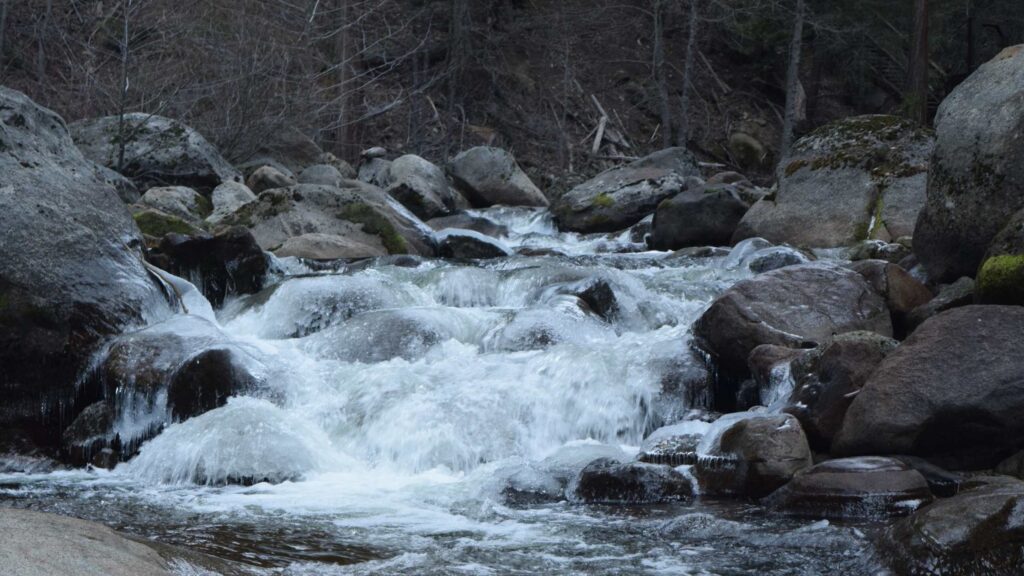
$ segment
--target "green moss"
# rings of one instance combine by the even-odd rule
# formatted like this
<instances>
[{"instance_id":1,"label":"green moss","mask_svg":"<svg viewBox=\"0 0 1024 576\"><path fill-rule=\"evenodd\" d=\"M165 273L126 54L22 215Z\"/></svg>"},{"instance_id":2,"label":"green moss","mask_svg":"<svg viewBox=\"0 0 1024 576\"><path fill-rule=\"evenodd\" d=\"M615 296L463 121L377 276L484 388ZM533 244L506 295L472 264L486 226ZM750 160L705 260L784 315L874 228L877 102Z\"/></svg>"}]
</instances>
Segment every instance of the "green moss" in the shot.
<instances>
[{"instance_id":1,"label":"green moss","mask_svg":"<svg viewBox=\"0 0 1024 576\"><path fill-rule=\"evenodd\" d=\"M599 228L609 223L610 219L607 215L601 214L597 214L588 219L587 224L589 228L594 229Z\"/></svg>"},{"instance_id":2,"label":"green moss","mask_svg":"<svg viewBox=\"0 0 1024 576\"><path fill-rule=\"evenodd\" d=\"M798 171L808 165L808 160L796 160L790 163L786 166L785 173L786 177L790 177Z\"/></svg>"},{"instance_id":3,"label":"green moss","mask_svg":"<svg viewBox=\"0 0 1024 576\"><path fill-rule=\"evenodd\" d=\"M181 219L171 216L162 214L152 211L146 211L135 215L134 219L141 232L146 235L161 238L167 234L174 233L189 235L196 234L198 230Z\"/></svg>"},{"instance_id":4,"label":"green moss","mask_svg":"<svg viewBox=\"0 0 1024 576\"><path fill-rule=\"evenodd\" d=\"M209 216L213 211L213 205L210 199L200 195L197 199L198 206L198 210L200 218L205 218Z\"/></svg>"},{"instance_id":5,"label":"green moss","mask_svg":"<svg viewBox=\"0 0 1024 576\"><path fill-rule=\"evenodd\" d=\"M615 201L609 194L605 193L601 193L594 199L593 204L596 206L603 208L610 208L614 205Z\"/></svg>"},{"instance_id":6,"label":"green moss","mask_svg":"<svg viewBox=\"0 0 1024 576\"><path fill-rule=\"evenodd\" d=\"M877 231L885 226L883 217L884 203L884 196L880 193L878 194L872 213L871 225L867 235L867 239L874 238Z\"/></svg>"},{"instance_id":7,"label":"green moss","mask_svg":"<svg viewBox=\"0 0 1024 576\"><path fill-rule=\"evenodd\" d=\"M1001 255L990 257L982 265L977 276L977 295L981 304L995 304L1024 305L1024 255L1016 255Z\"/></svg>"},{"instance_id":8,"label":"green moss","mask_svg":"<svg viewBox=\"0 0 1024 576\"><path fill-rule=\"evenodd\" d=\"M361 203L354 203L344 207L338 216L342 219L359 224L366 233L377 235L387 251L391 254L403 254L408 253L408 247L406 242L387 218L368 205Z\"/></svg>"}]
</instances>

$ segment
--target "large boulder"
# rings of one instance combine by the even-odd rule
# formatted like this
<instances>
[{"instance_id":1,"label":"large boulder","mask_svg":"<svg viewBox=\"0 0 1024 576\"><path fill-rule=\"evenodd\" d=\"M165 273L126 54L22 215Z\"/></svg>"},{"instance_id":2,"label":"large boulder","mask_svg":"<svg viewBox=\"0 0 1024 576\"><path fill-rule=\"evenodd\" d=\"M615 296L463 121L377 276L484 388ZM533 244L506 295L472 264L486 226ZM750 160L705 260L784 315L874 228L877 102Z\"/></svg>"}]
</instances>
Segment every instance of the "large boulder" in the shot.
<instances>
[{"instance_id":1,"label":"large boulder","mask_svg":"<svg viewBox=\"0 0 1024 576\"><path fill-rule=\"evenodd\" d=\"M792 348L813 348L828 341L836 334L864 330L892 336L892 323L884 300L858 273L836 266L809 264L784 267L738 283L713 302L710 307L694 324L695 344L709 355L709 361L717 367L718 381L715 402L719 409L728 410L735 407L735 394L739 384L750 377L747 361L754 348L765 343Z\"/></svg>"},{"instance_id":2,"label":"large boulder","mask_svg":"<svg viewBox=\"0 0 1024 576\"><path fill-rule=\"evenodd\" d=\"M668 148L621 167L610 169L569 191L557 200L552 208L561 229L579 232L612 232L628 228L656 210L661 202L681 192L694 182L688 179L700 174L697 162L687 150L682 148Z\"/></svg>"},{"instance_id":3,"label":"large boulder","mask_svg":"<svg viewBox=\"0 0 1024 576\"><path fill-rule=\"evenodd\" d=\"M1012 478L981 478L953 497L936 501L890 527L878 540L880 556L898 574L939 574L951 576L967 576L978 575L1009 576L1024 573L1024 527L1019 512L1024 506L1024 484Z\"/></svg>"},{"instance_id":4,"label":"large boulder","mask_svg":"<svg viewBox=\"0 0 1024 576\"><path fill-rule=\"evenodd\" d=\"M317 261L330 261L344 259L358 259L379 257L388 255L386 248L379 242L366 242L351 236L341 236L330 234L311 233L288 238L274 253L277 257L292 257Z\"/></svg>"},{"instance_id":5,"label":"large boulder","mask_svg":"<svg viewBox=\"0 0 1024 576\"><path fill-rule=\"evenodd\" d=\"M78 391L76 382L104 338L121 332L127 327L170 312L166 295L151 277L142 258L140 233L115 190L97 178L92 165L73 144L64 121L56 113L36 105L22 93L0 87L0 254L0 390L0 428L25 428L44 446L57 444L61 429L80 408L75 402Z\"/></svg>"},{"instance_id":6,"label":"large boulder","mask_svg":"<svg viewBox=\"0 0 1024 576\"><path fill-rule=\"evenodd\" d=\"M1024 446L1024 425L1019 416L1024 407L1024 365L1020 360L1024 354L1024 308L1005 306L969 306L944 312L926 321L898 348L883 361L856 396L833 443L833 452L842 455L880 454L905 454L922 456L953 469L993 466L1002 459Z\"/></svg>"},{"instance_id":7,"label":"large boulder","mask_svg":"<svg viewBox=\"0 0 1024 576\"><path fill-rule=\"evenodd\" d=\"M777 193L756 203L739 224L733 241L760 236L778 244L784 242L804 247L824 248L850 245L868 238L890 240L903 236L912 236L918 212L924 203L929 156L934 145L933 135L909 121L890 116L861 116L841 120L820 128L794 144L792 156L782 172Z\"/></svg>"},{"instance_id":8,"label":"large boulder","mask_svg":"<svg viewBox=\"0 0 1024 576\"><path fill-rule=\"evenodd\" d=\"M894 333L897 338L902 338L911 331L909 319L910 313L915 309L926 304L933 299L933 294L927 287L898 265L881 260L863 260L849 264L849 268L861 274L878 294L882 295L891 314L894 328Z\"/></svg>"},{"instance_id":9,"label":"large boulder","mask_svg":"<svg viewBox=\"0 0 1024 576\"><path fill-rule=\"evenodd\" d=\"M638 462L622 463L610 458L601 458L590 463L581 472L575 484L575 497L587 503L622 504L649 504L690 499L694 495L690 479L686 476L668 466Z\"/></svg>"},{"instance_id":10,"label":"large boulder","mask_svg":"<svg viewBox=\"0 0 1024 576\"><path fill-rule=\"evenodd\" d=\"M406 254L433 255L435 249L433 231L380 189L358 181L344 180L341 188L329 186L302 184L290 187L265 191L255 201L244 206L222 222L222 226L241 225L250 228L259 245L265 250L277 251L291 238L316 233L350 238L360 244L382 249L391 254Z\"/></svg>"},{"instance_id":11,"label":"large boulder","mask_svg":"<svg viewBox=\"0 0 1024 576\"><path fill-rule=\"evenodd\" d=\"M70 125L74 140L85 156L95 162L116 170L133 180L143 190L156 186L184 186L207 192L224 182L232 181L241 182L242 176L204 137L191 128L173 119L145 113L129 113L124 115L123 129L120 116L110 116L80 121ZM124 157L122 166L121 145L124 141Z\"/></svg>"},{"instance_id":12,"label":"large boulder","mask_svg":"<svg viewBox=\"0 0 1024 576\"><path fill-rule=\"evenodd\" d=\"M463 259L483 259L505 257L511 255L511 250L501 242L477 232L469 230L448 229L438 234L438 252L441 257Z\"/></svg>"},{"instance_id":13,"label":"large boulder","mask_svg":"<svg viewBox=\"0 0 1024 576\"><path fill-rule=\"evenodd\" d=\"M768 497L765 504L788 514L818 518L874 518L909 514L918 508L931 502L933 498L927 482L920 473L899 460L879 457L863 457L831 460L801 471L787 484Z\"/></svg>"},{"instance_id":14,"label":"large boulder","mask_svg":"<svg viewBox=\"0 0 1024 576\"><path fill-rule=\"evenodd\" d=\"M550 202L519 166L512 154L502 149L490 147L475 147L461 153L452 160L449 166L449 172L455 184L463 194L474 206L481 207L496 205L547 207Z\"/></svg>"},{"instance_id":15,"label":"large boulder","mask_svg":"<svg viewBox=\"0 0 1024 576\"><path fill-rule=\"evenodd\" d=\"M790 481L796 473L812 465L812 453L799 423L792 415L761 412L743 412L726 415L714 422L697 447L697 463L692 470L699 484L701 494L758 498L766 496Z\"/></svg>"},{"instance_id":16,"label":"large boulder","mask_svg":"<svg viewBox=\"0 0 1024 576\"><path fill-rule=\"evenodd\" d=\"M700 187L688 190L658 204L654 217L649 245L656 250L673 250L694 246L717 246L728 245L738 224L750 206L735 191L726 185Z\"/></svg>"},{"instance_id":17,"label":"large boulder","mask_svg":"<svg viewBox=\"0 0 1024 576\"><path fill-rule=\"evenodd\" d=\"M929 175L927 204L920 215L913 248L933 281L952 282L962 276L974 276L990 244L1014 213L1024 207L1024 140L1019 136L1024 130L1024 44L1006 49L989 62L981 66L943 101L936 116L937 142Z\"/></svg>"},{"instance_id":18,"label":"large boulder","mask_svg":"<svg viewBox=\"0 0 1024 576\"><path fill-rule=\"evenodd\" d=\"M258 195L267 190L292 186L298 183L294 175L282 171L272 166L261 166L252 172L248 177L246 184L252 191L253 193Z\"/></svg>"},{"instance_id":19,"label":"large boulder","mask_svg":"<svg viewBox=\"0 0 1024 576\"><path fill-rule=\"evenodd\" d=\"M347 179L341 173L339 169L334 166L325 164L317 164L308 167L301 172L297 177L299 184L310 184L326 186L340 187L343 180Z\"/></svg>"},{"instance_id":20,"label":"large boulder","mask_svg":"<svg viewBox=\"0 0 1024 576\"><path fill-rule=\"evenodd\" d=\"M444 172L441 168L418 156L409 154L398 158L391 163L390 170L389 185L386 190L388 194L395 198L418 217L424 220L447 215L456 210L468 207L468 202L449 185Z\"/></svg>"},{"instance_id":21,"label":"large boulder","mask_svg":"<svg viewBox=\"0 0 1024 576\"><path fill-rule=\"evenodd\" d=\"M252 294L262 290L268 271L267 258L249 231L243 227L236 226L222 231L215 235L205 234L191 235L169 234L164 237L157 248L147 255L150 262L173 274L190 280L214 306L220 306L226 297L232 294Z\"/></svg>"},{"instance_id":22,"label":"large boulder","mask_svg":"<svg viewBox=\"0 0 1024 576\"><path fill-rule=\"evenodd\" d=\"M251 189L244 184L235 182L227 182L215 188L212 194L213 211L207 218L207 222L214 225L236 211L244 205L255 200L256 196Z\"/></svg>"},{"instance_id":23,"label":"large boulder","mask_svg":"<svg viewBox=\"0 0 1024 576\"><path fill-rule=\"evenodd\" d=\"M789 364L788 375L792 380L793 389L783 410L797 417L804 429L811 446L817 450L827 452L842 424L848 408L857 394L885 357L898 347L898 341L870 332L852 332L838 335L828 344L803 352Z\"/></svg>"}]
</instances>

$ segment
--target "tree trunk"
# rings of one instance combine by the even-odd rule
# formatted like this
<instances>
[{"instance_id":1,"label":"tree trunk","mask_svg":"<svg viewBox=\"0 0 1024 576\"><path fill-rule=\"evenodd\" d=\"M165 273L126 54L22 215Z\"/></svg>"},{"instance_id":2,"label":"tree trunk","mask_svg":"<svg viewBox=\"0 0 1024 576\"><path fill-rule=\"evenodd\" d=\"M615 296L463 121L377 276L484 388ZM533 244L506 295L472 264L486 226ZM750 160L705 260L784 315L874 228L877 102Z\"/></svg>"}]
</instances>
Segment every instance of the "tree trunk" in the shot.
<instances>
[{"instance_id":1,"label":"tree trunk","mask_svg":"<svg viewBox=\"0 0 1024 576\"><path fill-rule=\"evenodd\" d=\"M348 24L349 18L349 0L335 0L335 11L337 32L335 38L334 54L337 68L337 112L336 127L334 133L334 149L339 157L345 158L344 147L348 144L349 102L348 72L349 44Z\"/></svg>"},{"instance_id":2,"label":"tree trunk","mask_svg":"<svg viewBox=\"0 0 1024 576\"><path fill-rule=\"evenodd\" d=\"M53 0L46 0L46 4L43 13L42 20L38 26L37 37L36 72L38 82L43 83L46 75L46 55L45 50L46 38L46 34L49 28L52 11Z\"/></svg>"},{"instance_id":3,"label":"tree trunk","mask_svg":"<svg viewBox=\"0 0 1024 576\"><path fill-rule=\"evenodd\" d=\"M121 82L119 100L117 172L123 172L124 168L127 142L129 138L125 119L129 87L129 62L130 50L129 46L130 38L130 13L132 0L122 0L123 16L123 31L121 51Z\"/></svg>"},{"instance_id":4,"label":"tree trunk","mask_svg":"<svg viewBox=\"0 0 1024 576\"><path fill-rule=\"evenodd\" d=\"M685 58L683 70L682 91L680 102L680 109L679 132L677 136L677 145L685 147L691 136L691 130L689 118L690 114L690 94L697 40L699 28L699 0L690 0L690 10L689 27Z\"/></svg>"},{"instance_id":5,"label":"tree trunk","mask_svg":"<svg viewBox=\"0 0 1024 576\"><path fill-rule=\"evenodd\" d=\"M4 60L4 49L6 26L9 0L0 0L0 65L2 65Z\"/></svg>"},{"instance_id":6,"label":"tree trunk","mask_svg":"<svg viewBox=\"0 0 1024 576\"><path fill-rule=\"evenodd\" d=\"M780 147L780 159L785 160L790 156L790 150L792 143L799 88L799 71L801 55L805 7L805 0L796 0L788 68L786 82L786 100L782 136Z\"/></svg>"},{"instance_id":7,"label":"tree trunk","mask_svg":"<svg viewBox=\"0 0 1024 576\"><path fill-rule=\"evenodd\" d=\"M654 0L654 29L653 62L654 74L658 93L660 110L662 142L663 147L671 147L672 137L672 123L665 70L664 39L664 19L663 0Z\"/></svg>"},{"instance_id":8,"label":"tree trunk","mask_svg":"<svg viewBox=\"0 0 1024 576\"><path fill-rule=\"evenodd\" d=\"M462 122L458 120L461 116L460 110L462 104L460 93L462 79L465 66L467 29L467 0L451 0L451 7L449 27L449 44L448 51L449 69L447 102L449 123L446 135L446 156L451 155L453 151L462 147L461 135L463 131ZM460 135L459 142L454 141L456 134Z\"/></svg>"},{"instance_id":9,"label":"tree trunk","mask_svg":"<svg viewBox=\"0 0 1024 576\"><path fill-rule=\"evenodd\" d=\"M914 15L912 44L909 62L910 66L906 99L908 114L911 119L923 125L927 125L929 115L928 98L929 94L928 71L929 61L928 38L928 0L914 0Z\"/></svg>"}]
</instances>

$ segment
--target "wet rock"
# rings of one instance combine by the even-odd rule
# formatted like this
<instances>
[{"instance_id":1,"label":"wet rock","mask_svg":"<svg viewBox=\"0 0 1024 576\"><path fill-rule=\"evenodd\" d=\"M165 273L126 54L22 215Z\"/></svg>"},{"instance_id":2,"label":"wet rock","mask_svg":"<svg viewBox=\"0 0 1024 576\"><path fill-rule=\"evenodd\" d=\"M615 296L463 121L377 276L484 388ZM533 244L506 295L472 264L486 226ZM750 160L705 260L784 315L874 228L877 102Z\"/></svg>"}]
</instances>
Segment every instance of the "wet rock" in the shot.
<instances>
[{"instance_id":1,"label":"wet rock","mask_svg":"<svg viewBox=\"0 0 1024 576\"><path fill-rule=\"evenodd\" d=\"M849 268L859 273L866 279L876 292L884 297L892 318L894 334L897 338L904 338L911 330L908 318L912 311L932 300L933 294L927 287L898 265L879 260L864 260L850 264Z\"/></svg>"},{"instance_id":2,"label":"wet rock","mask_svg":"<svg viewBox=\"0 0 1024 576\"><path fill-rule=\"evenodd\" d=\"M1024 142L1018 137L1024 127L1024 107L1019 105L1024 93L1024 48L1017 46L1008 48L978 69L967 79L956 87L942 103L935 118L937 142L929 176L927 203L922 211L915 236L914 249L932 281L951 282L963 276L975 276L991 243L1013 214L1024 207Z\"/></svg>"},{"instance_id":3,"label":"wet rock","mask_svg":"<svg viewBox=\"0 0 1024 576\"><path fill-rule=\"evenodd\" d=\"M290 238L315 233L344 237L365 245L382 248L390 254L409 254L434 255L435 243L432 231L378 188L357 181L345 180L343 188L303 184L287 188L266 191L254 202L248 204L224 220L222 225L242 225L250 228L257 242L265 250L276 251Z\"/></svg>"},{"instance_id":4,"label":"wet rock","mask_svg":"<svg viewBox=\"0 0 1024 576\"><path fill-rule=\"evenodd\" d=\"M756 203L738 226L733 242L758 235L776 243L787 243L806 248L822 248L844 246L868 239L888 240L912 235L918 211L924 203L929 156L934 145L932 136L909 121L890 116L862 116L843 119L820 128L794 144L792 156L784 169L777 193Z\"/></svg>"},{"instance_id":5,"label":"wet rock","mask_svg":"<svg viewBox=\"0 0 1024 576\"><path fill-rule=\"evenodd\" d=\"M934 464L922 458L913 456L900 455L893 457L919 472L925 479L933 495L940 498L949 498L960 492L962 486L970 483L969 473L951 472Z\"/></svg>"},{"instance_id":6,"label":"wet rock","mask_svg":"<svg viewBox=\"0 0 1024 576\"><path fill-rule=\"evenodd\" d=\"M611 459L599 459L586 466L580 474L575 489L575 496L580 500L587 503L618 504L648 504L691 499L693 494L691 482L686 476L667 466L648 464L639 462L621 463Z\"/></svg>"},{"instance_id":7,"label":"wet rock","mask_svg":"<svg viewBox=\"0 0 1024 576\"><path fill-rule=\"evenodd\" d=\"M611 169L574 188L559 198L552 208L560 227L565 230L588 233L618 231L629 227L655 211L661 202L696 184L687 177L699 176L699 169L691 154L683 148L669 148L621 167Z\"/></svg>"},{"instance_id":8,"label":"wet rock","mask_svg":"<svg viewBox=\"0 0 1024 576\"><path fill-rule=\"evenodd\" d=\"M358 259L379 257L388 255L386 249L379 243L366 243L354 238L328 234L312 233L289 238L273 253L279 257L295 257L309 260L328 261L343 259Z\"/></svg>"},{"instance_id":9,"label":"wet rock","mask_svg":"<svg viewBox=\"0 0 1024 576\"><path fill-rule=\"evenodd\" d=\"M336 168L341 175L343 179L358 179L358 172L347 161L337 158L333 153L325 152L319 156L314 164L324 164Z\"/></svg>"},{"instance_id":10,"label":"wet rock","mask_svg":"<svg viewBox=\"0 0 1024 576\"><path fill-rule=\"evenodd\" d=\"M649 241L649 237L652 232L654 215L652 214L645 217L628 229L630 241L639 244L645 244Z\"/></svg>"},{"instance_id":11,"label":"wet rock","mask_svg":"<svg viewBox=\"0 0 1024 576\"><path fill-rule=\"evenodd\" d=\"M0 474L42 474L49 473L62 468L61 464L52 458L50 452L41 448L24 430L0 428Z\"/></svg>"},{"instance_id":12,"label":"wet rock","mask_svg":"<svg viewBox=\"0 0 1024 576\"><path fill-rule=\"evenodd\" d=\"M827 452L840 428L850 404L885 357L897 348L898 342L890 338L868 332L854 332L838 335L829 343L813 350L805 351L792 361L788 371L795 387L782 410L797 417L800 421L810 444L815 450Z\"/></svg>"},{"instance_id":13,"label":"wet rock","mask_svg":"<svg viewBox=\"0 0 1024 576\"><path fill-rule=\"evenodd\" d=\"M438 252L442 258L482 259L506 257L512 254L511 250L498 241L479 233L468 230L448 229L438 234L439 245Z\"/></svg>"},{"instance_id":14,"label":"wet rock","mask_svg":"<svg viewBox=\"0 0 1024 576\"><path fill-rule=\"evenodd\" d=\"M691 420L663 427L654 431L643 441L637 459L645 463L665 465L673 467L697 464L697 448L710 426L709 423L698 420Z\"/></svg>"},{"instance_id":15,"label":"wet rock","mask_svg":"<svg viewBox=\"0 0 1024 576\"><path fill-rule=\"evenodd\" d=\"M898 348L881 363L850 406L842 427L833 444L833 452L842 455L880 454L904 454L921 456L952 469L966 469L993 466L1019 448L1024 426L1018 416L1024 405L1024 367L1019 360L1024 352L1024 308L1001 306L969 306L944 312L925 322Z\"/></svg>"},{"instance_id":16,"label":"wet rock","mask_svg":"<svg viewBox=\"0 0 1024 576\"><path fill-rule=\"evenodd\" d=\"M108 458L106 454L114 452L108 449L113 438L112 433L115 415L111 403L101 400L90 405L81 412L62 434L62 448L65 453L63 458L68 462L80 464L89 463L101 468L112 468L117 462L117 458Z\"/></svg>"},{"instance_id":17,"label":"wet rock","mask_svg":"<svg viewBox=\"0 0 1024 576\"><path fill-rule=\"evenodd\" d=\"M117 172L99 164L93 163L93 167L99 179L116 190L118 195L125 204L132 204L138 202L141 197L140 191L134 182Z\"/></svg>"},{"instance_id":18,"label":"wet rock","mask_svg":"<svg viewBox=\"0 0 1024 576\"><path fill-rule=\"evenodd\" d=\"M744 263L752 272L759 274L786 267L801 264L806 264L814 261L814 257L800 250L787 246L772 246L757 251L744 259Z\"/></svg>"},{"instance_id":19,"label":"wet rock","mask_svg":"<svg viewBox=\"0 0 1024 576\"><path fill-rule=\"evenodd\" d=\"M759 405L775 409L782 407L787 402L795 387L795 378L791 365L795 359L817 350L796 349L769 344L756 346L748 358L748 367L754 380L740 391L741 404L745 406Z\"/></svg>"},{"instance_id":20,"label":"wet rock","mask_svg":"<svg viewBox=\"0 0 1024 576\"><path fill-rule=\"evenodd\" d=\"M211 197L212 199L213 211L207 218L208 223L215 225L225 218L239 209L246 204L256 200L256 195L244 184L233 182L229 182L221 185L214 189Z\"/></svg>"},{"instance_id":21,"label":"wet rock","mask_svg":"<svg viewBox=\"0 0 1024 576\"><path fill-rule=\"evenodd\" d=\"M173 119L145 113L130 113L125 115L126 138L119 133L120 117L116 115L79 121L70 126L75 142L88 159L117 171L120 152L120 140L125 139L124 165L118 170L144 190L157 186L186 186L206 193L227 181L242 182L242 177L203 136L191 128Z\"/></svg>"},{"instance_id":22,"label":"wet rock","mask_svg":"<svg viewBox=\"0 0 1024 576\"><path fill-rule=\"evenodd\" d=\"M192 223L199 223L212 212L212 206L209 201L194 190L190 188L180 186L166 187L151 188L141 197L140 204Z\"/></svg>"},{"instance_id":23,"label":"wet rock","mask_svg":"<svg viewBox=\"0 0 1024 576\"><path fill-rule=\"evenodd\" d=\"M786 414L754 413L732 413L714 422L698 447L698 460L692 471L699 484L701 494L762 498L789 482L796 473L812 465L812 454L799 422L793 416Z\"/></svg>"},{"instance_id":24,"label":"wet rock","mask_svg":"<svg viewBox=\"0 0 1024 576\"><path fill-rule=\"evenodd\" d=\"M686 247L712 245L729 245L736 227L750 206L736 192L727 185L707 185L684 191L658 204L654 218L650 246L657 250L674 250Z\"/></svg>"},{"instance_id":25,"label":"wet rock","mask_svg":"<svg viewBox=\"0 0 1024 576\"><path fill-rule=\"evenodd\" d=\"M787 484L769 496L765 502L769 507L789 514L819 518L877 518L909 514L932 501L933 497L925 479L920 473L896 459L877 457L862 457L827 461L800 472Z\"/></svg>"},{"instance_id":26,"label":"wet rock","mask_svg":"<svg viewBox=\"0 0 1024 576\"><path fill-rule=\"evenodd\" d=\"M173 418L177 420L184 420L196 416L224 405L229 397L256 387L259 381L249 370L239 364L236 352L229 349L220 348L203 351L189 358L177 368L170 378L167 388L167 405Z\"/></svg>"},{"instance_id":27,"label":"wet rock","mask_svg":"<svg viewBox=\"0 0 1024 576\"><path fill-rule=\"evenodd\" d=\"M1024 569L1024 526L1019 517L1019 511L1024 505L1024 483L1004 477L1000 479L976 481L974 486L950 498L939 500L892 525L878 540L879 554L893 570L900 574L941 574L953 576L967 576L979 574L1006 575L1020 574Z\"/></svg>"},{"instance_id":28,"label":"wet rock","mask_svg":"<svg viewBox=\"0 0 1024 576\"><path fill-rule=\"evenodd\" d=\"M450 228L470 230L492 237L498 238L507 236L509 232L508 228L485 217L471 215L463 213L448 216L438 217L429 220L425 223L436 231L440 231Z\"/></svg>"},{"instance_id":29,"label":"wet rock","mask_svg":"<svg viewBox=\"0 0 1024 576\"><path fill-rule=\"evenodd\" d=\"M940 287L937 295L926 303L912 310L907 317L907 329L910 333L930 318L944 311L969 305L975 302L975 281L969 277L964 277L951 284Z\"/></svg>"},{"instance_id":30,"label":"wet rock","mask_svg":"<svg viewBox=\"0 0 1024 576\"><path fill-rule=\"evenodd\" d=\"M907 245L895 242L890 243L879 240L866 240L853 247L848 258L853 261L870 260L881 260L893 263L898 264L904 259L912 254L911 248Z\"/></svg>"},{"instance_id":31,"label":"wet rock","mask_svg":"<svg viewBox=\"0 0 1024 576\"><path fill-rule=\"evenodd\" d=\"M727 411L735 407L739 385L750 377L747 361L752 350L763 343L795 348L812 348L831 339L836 334L861 330L873 331L886 336L892 336L891 318L884 301L859 274L839 267L820 265L799 265L775 270L738 283L716 300L694 325L695 344L709 356L718 373L715 407Z\"/></svg>"},{"instance_id":32,"label":"wet rock","mask_svg":"<svg viewBox=\"0 0 1024 576\"><path fill-rule=\"evenodd\" d=\"M442 317L449 312L426 309L399 309L395 310L375 310L356 315L342 324L322 331L310 337L306 346L325 357L347 362L377 363L399 358L411 361L421 357L434 346L454 337L451 326L450 317Z\"/></svg>"},{"instance_id":33,"label":"wet rock","mask_svg":"<svg viewBox=\"0 0 1024 576\"><path fill-rule=\"evenodd\" d=\"M550 202L519 166L512 154L502 149L490 147L475 147L461 153L454 158L448 168L449 173L458 188L474 207L485 207L494 205L547 207Z\"/></svg>"},{"instance_id":34,"label":"wet rock","mask_svg":"<svg viewBox=\"0 0 1024 576\"><path fill-rule=\"evenodd\" d=\"M147 247L158 245L160 240L168 234L176 234L188 236L195 236L206 234L196 223L191 223L178 217L153 209L140 206L132 206L134 212L132 217L138 229L146 238Z\"/></svg>"},{"instance_id":35,"label":"wet rock","mask_svg":"<svg viewBox=\"0 0 1024 576\"><path fill-rule=\"evenodd\" d=\"M253 193L258 195L267 190L289 187L298 183L296 178L293 175L287 174L271 166L262 166L250 174L246 182L247 186L251 189Z\"/></svg>"},{"instance_id":36,"label":"wet rock","mask_svg":"<svg viewBox=\"0 0 1024 576\"><path fill-rule=\"evenodd\" d=\"M0 428L17 428L26 431L43 449L57 446L62 428L90 402L75 384L102 340L142 321L143 316L156 317L171 313L166 296L147 270L141 255L141 236L116 191L95 176L93 166L75 146L61 117L39 106L19 92L0 87L0 254L0 379L3 383L3 400L0 404Z\"/></svg>"},{"instance_id":37,"label":"wet rock","mask_svg":"<svg viewBox=\"0 0 1024 576\"><path fill-rule=\"evenodd\" d=\"M1024 209L1016 213L992 242L978 271L976 287L977 302L983 304L1024 305Z\"/></svg>"},{"instance_id":38,"label":"wet rock","mask_svg":"<svg viewBox=\"0 0 1024 576\"><path fill-rule=\"evenodd\" d=\"M206 234L187 236L172 233L165 236L157 249L148 255L148 259L155 265L175 275L189 280L198 287L215 308L221 306L227 296L233 294L254 294L262 289L268 273L267 258L249 231L243 227L236 226L212 235Z\"/></svg>"},{"instance_id":39,"label":"wet rock","mask_svg":"<svg viewBox=\"0 0 1024 576\"><path fill-rule=\"evenodd\" d=\"M390 167L389 185L386 192L401 203L418 217L424 220L449 214L454 211L468 207L468 202L456 191L450 187L443 169L416 155L405 155L394 160Z\"/></svg>"}]
</instances>

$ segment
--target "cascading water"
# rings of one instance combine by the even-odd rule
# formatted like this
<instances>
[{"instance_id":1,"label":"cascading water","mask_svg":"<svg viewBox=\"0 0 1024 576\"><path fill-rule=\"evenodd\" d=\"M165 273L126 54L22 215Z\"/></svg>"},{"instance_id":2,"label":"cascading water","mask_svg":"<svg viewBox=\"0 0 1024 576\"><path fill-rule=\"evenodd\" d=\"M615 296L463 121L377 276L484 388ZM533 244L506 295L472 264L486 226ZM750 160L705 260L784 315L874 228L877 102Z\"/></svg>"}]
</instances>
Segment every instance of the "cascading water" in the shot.
<instances>
[{"instance_id":1,"label":"cascading water","mask_svg":"<svg viewBox=\"0 0 1024 576\"><path fill-rule=\"evenodd\" d=\"M702 369L688 351L689 327L717 294L751 272L742 263L758 247L744 244L725 257L696 259L644 252L624 234L620 237L559 235L546 211L501 208L475 212L509 227L505 245L548 254L475 263L425 261L414 267L385 259L375 265L319 273L294 262L280 262L281 278L263 293L229 301L215 318L220 330L253 364L261 385L219 408L166 428L131 460L111 472L75 472L0 478L0 498L25 505L49 506L227 557L272 574L634 574L781 574L856 573L867 544L858 529L767 517L745 506L707 503L628 510L584 506L567 500L566 484L594 458L630 459L651 430L679 419L689 407L680 383ZM123 405L124 425L153 422L153 402L142 409ZM189 294L191 312L209 317L208 308ZM580 296L596 285L604 298ZM259 483L247 486L224 483L241 480Z\"/></svg>"}]
</instances>

